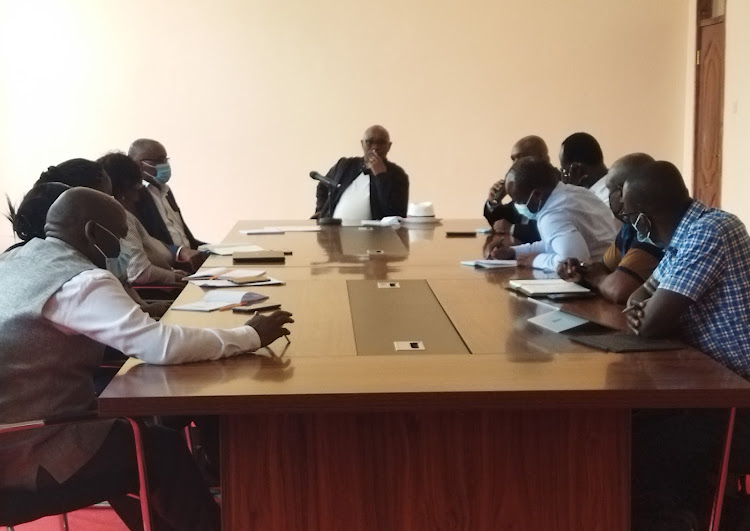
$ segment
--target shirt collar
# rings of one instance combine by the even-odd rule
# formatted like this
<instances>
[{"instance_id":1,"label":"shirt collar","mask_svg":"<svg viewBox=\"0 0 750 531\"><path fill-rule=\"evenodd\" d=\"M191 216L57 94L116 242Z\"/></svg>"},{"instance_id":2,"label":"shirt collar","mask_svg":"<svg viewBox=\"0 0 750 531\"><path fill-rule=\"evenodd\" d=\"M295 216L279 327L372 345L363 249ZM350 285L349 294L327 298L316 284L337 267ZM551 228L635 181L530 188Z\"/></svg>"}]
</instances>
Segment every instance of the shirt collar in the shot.
<instances>
[{"instance_id":1,"label":"shirt collar","mask_svg":"<svg viewBox=\"0 0 750 531\"><path fill-rule=\"evenodd\" d=\"M667 247L671 247L673 242L678 241L683 238L690 229L691 225L698 219L704 215L710 208L698 200L693 200L678 224Z\"/></svg>"}]
</instances>

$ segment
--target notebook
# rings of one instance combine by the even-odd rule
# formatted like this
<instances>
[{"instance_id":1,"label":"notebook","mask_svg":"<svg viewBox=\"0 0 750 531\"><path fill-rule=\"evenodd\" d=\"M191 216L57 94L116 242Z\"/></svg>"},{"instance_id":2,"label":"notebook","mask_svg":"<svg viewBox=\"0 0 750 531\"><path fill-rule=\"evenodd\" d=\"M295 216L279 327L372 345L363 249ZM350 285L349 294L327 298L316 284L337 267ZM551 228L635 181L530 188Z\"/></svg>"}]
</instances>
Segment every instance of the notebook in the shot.
<instances>
[{"instance_id":1,"label":"notebook","mask_svg":"<svg viewBox=\"0 0 750 531\"><path fill-rule=\"evenodd\" d=\"M674 350L686 348L685 345L677 341L662 339L649 339L630 334L619 333L621 334L574 335L569 336L569 340L602 350L613 352L636 352L645 351Z\"/></svg>"},{"instance_id":2,"label":"notebook","mask_svg":"<svg viewBox=\"0 0 750 531\"><path fill-rule=\"evenodd\" d=\"M518 279L513 279L509 281L509 287L527 295L531 297L538 296L544 296L556 294L589 293L589 289L583 286L557 278L558 279L528 279L524 280Z\"/></svg>"},{"instance_id":3,"label":"notebook","mask_svg":"<svg viewBox=\"0 0 750 531\"><path fill-rule=\"evenodd\" d=\"M283 251L276 251L264 250L262 251L236 252L232 254L234 263L285 263L285 255Z\"/></svg>"}]
</instances>

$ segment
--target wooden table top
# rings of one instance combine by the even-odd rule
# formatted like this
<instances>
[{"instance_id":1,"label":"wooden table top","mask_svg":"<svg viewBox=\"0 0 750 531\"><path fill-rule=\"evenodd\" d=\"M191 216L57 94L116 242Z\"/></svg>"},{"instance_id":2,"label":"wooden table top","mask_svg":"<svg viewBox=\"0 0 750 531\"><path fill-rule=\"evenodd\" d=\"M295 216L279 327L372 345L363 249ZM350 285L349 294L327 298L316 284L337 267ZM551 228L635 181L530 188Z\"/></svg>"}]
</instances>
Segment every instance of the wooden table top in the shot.
<instances>
[{"instance_id":1,"label":"wooden table top","mask_svg":"<svg viewBox=\"0 0 750 531\"><path fill-rule=\"evenodd\" d=\"M294 314L290 346L281 339L255 355L245 355L225 360L164 367L146 365L136 360L129 361L99 398L99 410L105 415L198 413L229 414L273 410L277 411L507 407L518 408L679 407L750 406L750 383L694 349L634 354L609 354L571 342L565 335L551 333L528 323L527 318L552 309L504 290L508 279L540 274L527 269L479 270L459 265L460 260L480 258L485 238L446 238L445 230L473 230L485 224L477 220L448 220L416 237L409 231L399 231L409 250L408 257L396 261L358 258L346 263L337 255L334 263L320 244L320 233L309 232L255 237L240 235L239 228L304 224L298 221L241 221L231 230L224 243L244 243L293 250L293 259L283 266L262 266L269 274L287 282L284 286L253 287ZM347 281L425 279L471 354L358 356L349 307ZM562 304L563 308L614 328L625 328L621 308L597 298ZM218 327L238 326L248 318L228 311L206 313L169 311L163 321L187 326ZM177 300L178 304L201 298L203 291L189 284ZM224 257L211 257L212 265L219 265Z\"/></svg>"}]
</instances>

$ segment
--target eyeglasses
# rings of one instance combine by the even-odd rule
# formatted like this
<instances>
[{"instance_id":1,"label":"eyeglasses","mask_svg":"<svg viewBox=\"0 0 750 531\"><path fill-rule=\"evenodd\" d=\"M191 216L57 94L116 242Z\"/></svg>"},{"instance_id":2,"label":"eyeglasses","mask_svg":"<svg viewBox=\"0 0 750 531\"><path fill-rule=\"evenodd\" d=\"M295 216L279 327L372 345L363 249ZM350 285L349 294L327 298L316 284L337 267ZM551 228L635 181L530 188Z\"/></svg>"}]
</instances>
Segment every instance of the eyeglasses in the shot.
<instances>
[{"instance_id":1,"label":"eyeglasses","mask_svg":"<svg viewBox=\"0 0 750 531\"><path fill-rule=\"evenodd\" d=\"M644 213L636 212L629 212L620 214L622 218L626 223L630 223L640 235L648 236L650 234L652 226L649 218ZM635 221L631 221L634 215L635 217Z\"/></svg>"},{"instance_id":2,"label":"eyeglasses","mask_svg":"<svg viewBox=\"0 0 750 531\"><path fill-rule=\"evenodd\" d=\"M144 162L156 164L168 163L170 161L170 157L165 157L163 158L155 159L143 158L145 159L140 159L141 162Z\"/></svg>"}]
</instances>

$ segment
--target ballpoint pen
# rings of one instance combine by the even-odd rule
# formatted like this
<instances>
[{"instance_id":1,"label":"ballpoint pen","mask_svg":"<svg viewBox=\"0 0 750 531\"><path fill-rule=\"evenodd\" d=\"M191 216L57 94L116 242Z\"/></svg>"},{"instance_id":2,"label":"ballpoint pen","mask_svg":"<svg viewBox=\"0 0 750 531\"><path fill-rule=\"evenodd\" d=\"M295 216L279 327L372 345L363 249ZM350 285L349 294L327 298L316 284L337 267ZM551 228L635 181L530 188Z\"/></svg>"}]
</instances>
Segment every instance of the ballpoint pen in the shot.
<instances>
[{"instance_id":1,"label":"ballpoint pen","mask_svg":"<svg viewBox=\"0 0 750 531\"><path fill-rule=\"evenodd\" d=\"M639 308L640 303L636 303L636 304L626 307L621 313L625 314L630 312L634 310Z\"/></svg>"}]
</instances>

